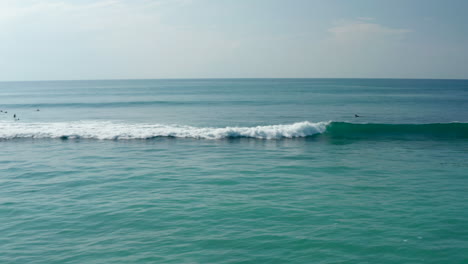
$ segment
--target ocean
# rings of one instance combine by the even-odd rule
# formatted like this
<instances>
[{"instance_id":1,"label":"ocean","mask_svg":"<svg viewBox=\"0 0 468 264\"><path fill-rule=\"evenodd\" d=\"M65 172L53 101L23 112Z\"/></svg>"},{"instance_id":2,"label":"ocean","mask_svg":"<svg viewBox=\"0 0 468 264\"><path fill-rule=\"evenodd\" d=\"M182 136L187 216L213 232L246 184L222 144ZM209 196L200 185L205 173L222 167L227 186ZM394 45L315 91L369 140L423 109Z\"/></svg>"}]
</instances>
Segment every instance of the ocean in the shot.
<instances>
[{"instance_id":1,"label":"ocean","mask_svg":"<svg viewBox=\"0 0 468 264\"><path fill-rule=\"evenodd\" d=\"M468 263L468 80L346 79L199 79L195 80L135 80L0 82L0 264L42 263L309 263Z\"/></svg>"}]
</instances>

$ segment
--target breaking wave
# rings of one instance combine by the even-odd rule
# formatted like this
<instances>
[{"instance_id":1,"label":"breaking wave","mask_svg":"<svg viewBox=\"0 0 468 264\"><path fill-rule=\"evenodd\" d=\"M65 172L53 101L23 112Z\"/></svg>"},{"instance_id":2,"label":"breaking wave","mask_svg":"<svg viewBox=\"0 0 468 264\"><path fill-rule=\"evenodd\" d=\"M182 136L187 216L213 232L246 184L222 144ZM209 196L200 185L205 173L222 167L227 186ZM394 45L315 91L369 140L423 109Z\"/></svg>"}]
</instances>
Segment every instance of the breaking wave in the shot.
<instances>
[{"instance_id":1,"label":"breaking wave","mask_svg":"<svg viewBox=\"0 0 468 264\"><path fill-rule=\"evenodd\" d=\"M70 138L83 139L115 140L122 139L147 139L161 137L190 138L203 139L246 138L267 139L302 138L320 135L331 138L363 138L368 139L381 137L404 138L413 138L417 136L443 138L468 138L468 123L415 124L359 124L343 122L310 122L306 121L291 124L248 127L226 127L222 128L210 127L198 127L179 125L149 124L134 124L105 121L106 122L90 121L80 121L78 122L34 123L8 122L0 122L0 139L33 138L57 138L66 139Z\"/></svg>"},{"instance_id":2,"label":"breaking wave","mask_svg":"<svg viewBox=\"0 0 468 264\"><path fill-rule=\"evenodd\" d=\"M321 122L315 123L307 122L303 122L286 125L279 125L248 127L227 127L223 128L205 127L197 127L178 125L148 124L133 124L110 122L90 122L82 121L78 122L46 123L30 123L8 122L0 123L0 139L27 138L75 138L111 140L122 139L146 139L158 137L169 137L186 138L209 139L238 138L242 137L247 138L269 139L292 138L311 136L325 131L329 122Z\"/></svg>"}]
</instances>

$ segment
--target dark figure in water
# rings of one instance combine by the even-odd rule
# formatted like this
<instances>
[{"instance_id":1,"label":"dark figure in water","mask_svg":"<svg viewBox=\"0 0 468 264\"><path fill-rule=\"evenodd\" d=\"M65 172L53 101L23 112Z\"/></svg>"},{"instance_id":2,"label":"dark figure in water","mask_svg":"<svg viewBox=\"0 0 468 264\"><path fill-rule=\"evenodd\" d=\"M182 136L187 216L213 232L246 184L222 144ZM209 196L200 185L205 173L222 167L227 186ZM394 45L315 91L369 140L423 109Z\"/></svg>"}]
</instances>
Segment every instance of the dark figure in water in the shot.
<instances>
[{"instance_id":1,"label":"dark figure in water","mask_svg":"<svg viewBox=\"0 0 468 264\"><path fill-rule=\"evenodd\" d=\"M16 115L15 113L13 117L16 119Z\"/></svg>"},{"instance_id":2,"label":"dark figure in water","mask_svg":"<svg viewBox=\"0 0 468 264\"><path fill-rule=\"evenodd\" d=\"M359 115L355 114L355 118L360 117Z\"/></svg>"},{"instance_id":3,"label":"dark figure in water","mask_svg":"<svg viewBox=\"0 0 468 264\"><path fill-rule=\"evenodd\" d=\"M38 108L36 111L40 111Z\"/></svg>"}]
</instances>

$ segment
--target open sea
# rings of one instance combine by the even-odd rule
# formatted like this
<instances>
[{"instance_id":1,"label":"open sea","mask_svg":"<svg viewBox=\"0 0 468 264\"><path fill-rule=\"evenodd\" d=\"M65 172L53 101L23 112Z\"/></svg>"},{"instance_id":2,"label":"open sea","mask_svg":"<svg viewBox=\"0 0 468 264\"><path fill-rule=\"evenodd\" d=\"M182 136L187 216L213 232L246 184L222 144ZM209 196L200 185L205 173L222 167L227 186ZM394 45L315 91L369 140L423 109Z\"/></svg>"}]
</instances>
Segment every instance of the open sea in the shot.
<instances>
[{"instance_id":1,"label":"open sea","mask_svg":"<svg viewBox=\"0 0 468 264\"><path fill-rule=\"evenodd\" d=\"M0 264L124 263L357 263L382 264L423 263L468 264L468 80L344 79L201 79L197 80L141 80L0 82Z\"/></svg>"}]
</instances>

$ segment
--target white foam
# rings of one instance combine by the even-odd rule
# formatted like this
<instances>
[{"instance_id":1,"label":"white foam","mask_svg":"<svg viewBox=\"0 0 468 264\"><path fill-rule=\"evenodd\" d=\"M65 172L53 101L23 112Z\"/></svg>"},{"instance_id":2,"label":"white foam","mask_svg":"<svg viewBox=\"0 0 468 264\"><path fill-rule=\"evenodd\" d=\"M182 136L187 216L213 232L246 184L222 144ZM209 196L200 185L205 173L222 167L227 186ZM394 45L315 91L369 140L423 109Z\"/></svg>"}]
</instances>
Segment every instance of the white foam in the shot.
<instances>
[{"instance_id":1,"label":"white foam","mask_svg":"<svg viewBox=\"0 0 468 264\"><path fill-rule=\"evenodd\" d=\"M327 125L331 122L322 122L314 123L306 121L285 125L276 125L249 127L227 127L223 128L207 127L197 127L178 125L150 124L133 124L113 122L85 121L77 122L37 123L7 122L0 122L0 139L27 138L78 138L108 140L125 139L145 139L157 137L175 137L182 138L215 139L243 137L249 138L268 139L293 138L305 137L324 132Z\"/></svg>"}]
</instances>

